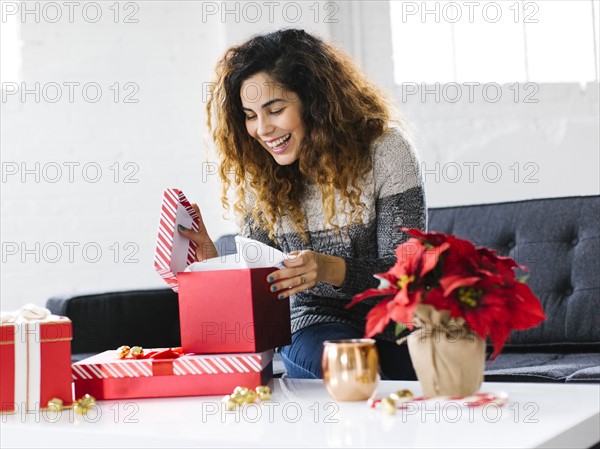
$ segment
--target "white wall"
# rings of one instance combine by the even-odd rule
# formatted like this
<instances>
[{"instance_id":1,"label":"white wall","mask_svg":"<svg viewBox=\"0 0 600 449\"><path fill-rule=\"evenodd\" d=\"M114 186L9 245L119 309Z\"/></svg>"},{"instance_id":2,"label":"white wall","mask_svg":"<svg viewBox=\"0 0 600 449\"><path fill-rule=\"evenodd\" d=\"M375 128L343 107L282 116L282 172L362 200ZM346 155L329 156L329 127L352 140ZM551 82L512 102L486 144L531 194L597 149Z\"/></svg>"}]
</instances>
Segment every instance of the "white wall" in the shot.
<instances>
[{"instance_id":1,"label":"white wall","mask_svg":"<svg viewBox=\"0 0 600 449\"><path fill-rule=\"evenodd\" d=\"M600 193L600 161L598 83L589 83L583 88L578 84L537 84L533 83L483 84L472 87L471 98L468 85L403 85L397 89L397 100L413 130L425 177L428 206L433 207L576 195L592 195ZM459 91L463 96L456 101Z\"/></svg>"},{"instance_id":2,"label":"white wall","mask_svg":"<svg viewBox=\"0 0 600 449\"><path fill-rule=\"evenodd\" d=\"M225 31L221 23L202 23L200 3L190 2L173 5L162 2L139 3L138 23L114 23L110 3L102 3L103 20L92 24L76 15L74 22L36 23L32 17L21 25L23 42L23 84L30 89L38 81L44 86L54 82L64 86L63 98L54 104L28 95L23 102L19 95L9 96L2 104L2 125L1 140L3 172L1 225L3 248L1 298L3 310L14 308L27 301L43 304L50 295L66 292L160 286L165 285L153 269L152 262L162 190L167 187L179 187L201 206L214 233L234 227L219 221L217 211L220 206L215 182L202 182L204 121L203 83L210 81L212 67L225 45ZM65 82L96 83L102 88L102 98L95 103L84 100L80 87L75 89L74 101L70 104ZM33 171L39 162L38 181L33 174L22 177L21 163ZM57 176L52 164L58 164L63 170L61 179L56 183L48 182ZM72 183L65 163L77 162ZM121 83L118 103L114 100L115 82ZM86 180L96 177L96 165L103 171L97 182ZM16 163L20 173L7 174ZM124 96L129 95L138 103L126 103ZM97 262L96 247L103 253ZM54 98L54 91L48 90L47 97ZM91 164L87 172L81 170L85 164ZM69 247L75 248L70 258ZM63 251L57 256L56 247ZM31 255L22 249L33 250Z\"/></svg>"},{"instance_id":3,"label":"white wall","mask_svg":"<svg viewBox=\"0 0 600 449\"><path fill-rule=\"evenodd\" d=\"M264 4L261 19L253 24L255 12L231 1L225 5L231 13L222 17L222 2L135 2L139 10L122 10L117 24L110 3L101 3L103 16L97 23L90 23L76 9L73 24L66 17L54 23L28 16L21 26L23 45L22 81L17 94L2 98L0 141L2 169L0 226L3 250L0 307L9 311L28 301L42 305L49 296L62 293L153 287L165 285L151 267L161 194L164 187L178 187L201 206L207 226L214 237L236 230L233 222L222 219L217 176L206 175L203 137L205 132L203 85L211 80L211 69L226 47L252 34L286 26L297 26L335 40L348 49L378 83L392 91L391 44L386 2L334 2L337 9L304 1L298 22L290 22L295 9L274 9L272 21ZM493 104L480 95L454 103L431 96L407 95L406 87L395 92L398 103L413 126L416 142L426 170L429 206L472 203L549 196L598 193L598 84L581 91L577 85L542 85L535 97L539 103L513 102L511 86L502 86L502 101ZM82 96L81 85L95 82L102 88L102 97L94 104ZM484 164L497 163L503 171L498 182L491 182L495 167L489 166L486 180L482 171ZM32 93L21 98L22 88L32 89L39 81L41 97L37 103ZM55 95L51 82L62 86L63 97L55 103L49 102ZM79 82L72 103L68 98L68 82ZM466 163L481 164L474 167L474 183L469 181ZM115 82L120 83L120 99L114 102ZM122 23L127 12L139 23ZM527 183L524 177L538 167L531 179L539 182ZM123 102L128 93L138 103ZM72 183L69 178L68 164L74 167ZM61 168L61 178L55 182L57 166ZM451 170L462 167L461 177ZM521 168L515 183L515 167ZM103 171L97 177L95 167Z\"/></svg>"}]
</instances>

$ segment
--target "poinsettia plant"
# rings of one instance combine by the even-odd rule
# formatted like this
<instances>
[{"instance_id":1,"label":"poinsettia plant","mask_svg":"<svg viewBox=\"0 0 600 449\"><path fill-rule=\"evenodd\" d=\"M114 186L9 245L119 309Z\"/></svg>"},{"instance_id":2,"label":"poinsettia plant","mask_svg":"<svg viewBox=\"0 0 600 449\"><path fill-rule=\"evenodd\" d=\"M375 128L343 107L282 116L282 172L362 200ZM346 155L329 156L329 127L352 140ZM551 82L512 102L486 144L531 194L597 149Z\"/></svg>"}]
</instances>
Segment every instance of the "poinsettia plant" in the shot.
<instances>
[{"instance_id":1,"label":"poinsettia plant","mask_svg":"<svg viewBox=\"0 0 600 449\"><path fill-rule=\"evenodd\" d=\"M447 310L451 318L463 318L465 323L484 340L489 337L494 349L491 359L498 355L512 330L521 330L536 326L546 317L539 301L522 279L516 276L515 268L526 269L511 258L498 256L495 251L484 247L477 247L469 241L450 235L432 232L425 233L417 229L403 228L411 237L396 248L396 262L388 272L374 275L381 281L379 287L370 289L355 296L347 308L367 298L384 297L367 314L366 337L371 337L383 331L390 321L397 322L396 333L407 327L412 330L415 308L420 304L429 305L439 310Z\"/></svg>"}]
</instances>

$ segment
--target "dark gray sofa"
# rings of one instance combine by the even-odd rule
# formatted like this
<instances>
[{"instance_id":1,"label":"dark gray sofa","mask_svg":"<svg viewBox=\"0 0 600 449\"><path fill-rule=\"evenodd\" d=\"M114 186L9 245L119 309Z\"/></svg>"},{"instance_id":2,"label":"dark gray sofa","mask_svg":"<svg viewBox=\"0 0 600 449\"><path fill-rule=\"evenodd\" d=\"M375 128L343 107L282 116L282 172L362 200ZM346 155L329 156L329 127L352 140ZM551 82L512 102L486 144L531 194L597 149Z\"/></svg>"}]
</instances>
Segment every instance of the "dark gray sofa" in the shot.
<instances>
[{"instance_id":1,"label":"dark gray sofa","mask_svg":"<svg viewBox=\"0 0 600 449\"><path fill-rule=\"evenodd\" d=\"M486 381L587 382L600 382L600 196L543 199L456 207L428 209L429 230L449 233L498 250L499 254L511 256L519 263L529 267L529 284L542 303L547 316L546 321L536 328L513 333L502 353L495 361L486 363ZM70 317L73 322L74 336L72 347L74 359L80 359L88 355L125 344L152 347L179 346L179 323L177 295L167 288L163 289L117 292L70 297L57 297L47 300L47 307L54 313ZM223 254L235 251L232 236L225 236L217 241L219 252Z\"/></svg>"},{"instance_id":2,"label":"dark gray sofa","mask_svg":"<svg viewBox=\"0 0 600 449\"><path fill-rule=\"evenodd\" d=\"M487 363L486 381L547 381L570 382L600 382L600 196L545 199L471 206L431 209L429 215L429 230L453 234L496 249L500 255L507 255L529 268L528 284L543 304L547 319L536 328L514 332L501 354L495 361Z\"/></svg>"}]
</instances>

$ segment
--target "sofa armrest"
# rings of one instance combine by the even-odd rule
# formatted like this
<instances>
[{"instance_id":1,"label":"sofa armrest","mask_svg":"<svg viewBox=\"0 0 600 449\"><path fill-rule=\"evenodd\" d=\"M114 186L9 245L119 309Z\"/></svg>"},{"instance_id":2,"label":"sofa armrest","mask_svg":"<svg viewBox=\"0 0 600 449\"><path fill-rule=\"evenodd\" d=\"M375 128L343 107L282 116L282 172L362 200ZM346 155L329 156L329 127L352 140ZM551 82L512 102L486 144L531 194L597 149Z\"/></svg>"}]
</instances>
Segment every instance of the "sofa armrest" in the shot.
<instances>
[{"instance_id":1,"label":"sofa armrest","mask_svg":"<svg viewBox=\"0 0 600 449\"><path fill-rule=\"evenodd\" d=\"M72 296L53 297L47 300L46 306L52 313L69 317L73 324L72 353L75 359L77 354L88 353L96 353L111 349L115 349L122 345L149 347L171 347L180 346L179 310L177 294L167 287L163 289L139 290Z\"/></svg>"}]
</instances>

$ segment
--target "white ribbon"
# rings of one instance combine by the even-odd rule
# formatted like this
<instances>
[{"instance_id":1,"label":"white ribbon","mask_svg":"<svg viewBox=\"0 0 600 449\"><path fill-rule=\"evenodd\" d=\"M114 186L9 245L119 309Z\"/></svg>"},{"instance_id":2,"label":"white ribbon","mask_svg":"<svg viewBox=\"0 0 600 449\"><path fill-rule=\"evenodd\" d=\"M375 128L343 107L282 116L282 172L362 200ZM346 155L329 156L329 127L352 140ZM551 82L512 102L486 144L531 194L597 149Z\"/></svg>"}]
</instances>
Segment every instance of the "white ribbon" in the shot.
<instances>
[{"instance_id":1,"label":"white ribbon","mask_svg":"<svg viewBox=\"0 0 600 449\"><path fill-rule=\"evenodd\" d=\"M25 405L27 411L39 409L41 377L41 322L58 321L61 317L52 314L48 309L32 304L28 304L13 312L2 312L0 318L2 324L15 324L15 372L14 401L17 406Z\"/></svg>"}]
</instances>

